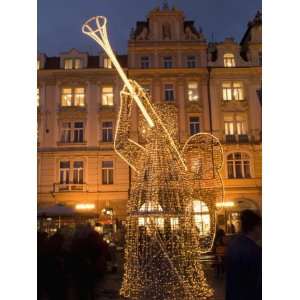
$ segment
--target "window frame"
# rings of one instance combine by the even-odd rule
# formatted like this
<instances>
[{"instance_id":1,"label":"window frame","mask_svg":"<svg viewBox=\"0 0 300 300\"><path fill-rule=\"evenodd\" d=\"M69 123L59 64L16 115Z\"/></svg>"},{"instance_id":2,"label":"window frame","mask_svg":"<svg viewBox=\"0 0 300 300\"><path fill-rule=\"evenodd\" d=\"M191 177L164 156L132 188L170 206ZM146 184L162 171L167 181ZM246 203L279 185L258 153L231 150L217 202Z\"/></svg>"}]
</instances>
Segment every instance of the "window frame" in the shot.
<instances>
[{"instance_id":1,"label":"window frame","mask_svg":"<svg viewBox=\"0 0 300 300\"><path fill-rule=\"evenodd\" d=\"M167 56L163 56L163 67L167 69L169 69L173 68L173 56L169 55L165 55Z\"/></svg>"},{"instance_id":2,"label":"window frame","mask_svg":"<svg viewBox=\"0 0 300 300\"><path fill-rule=\"evenodd\" d=\"M60 123L60 138L59 143L64 144L81 144L85 143L85 128L86 126L85 121L81 120L62 120ZM82 123L82 127L76 127L76 123ZM65 127L66 124L69 124L69 127Z\"/></svg>"},{"instance_id":3,"label":"window frame","mask_svg":"<svg viewBox=\"0 0 300 300\"><path fill-rule=\"evenodd\" d=\"M142 69L146 69L150 68L150 58L151 57L144 55L140 57L140 68Z\"/></svg>"},{"instance_id":4,"label":"window frame","mask_svg":"<svg viewBox=\"0 0 300 300\"><path fill-rule=\"evenodd\" d=\"M106 121L102 121L101 126L101 142L110 143L112 143L114 139L113 128L114 128L113 121L109 120L104 120ZM105 126L103 125L106 123L111 123L111 127ZM111 134L111 139L109 139L109 137Z\"/></svg>"},{"instance_id":5,"label":"window frame","mask_svg":"<svg viewBox=\"0 0 300 300\"><path fill-rule=\"evenodd\" d=\"M165 83L164 86L164 100L166 103L170 103L175 102L175 85L172 83ZM170 97L166 95L171 95L173 96L169 98L171 99L166 99ZM172 89L170 88L166 88L167 86L171 87L172 85ZM170 94L168 93L166 92L170 92Z\"/></svg>"},{"instance_id":6,"label":"window frame","mask_svg":"<svg viewBox=\"0 0 300 300\"><path fill-rule=\"evenodd\" d=\"M188 81L187 86L187 91L188 101L191 102L198 102L200 100L199 85L198 81L194 81L190 80L192 81ZM191 88L190 85L192 84L196 84L196 87L195 88ZM194 100L190 98L196 97L195 96L196 93L197 95L197 99Z\"/></svg>"},{"instance_id":7,"label":"window frame","mask_svg":"<svg viewBox=\"0 0 300 300\"><path fill-rule=\"evenodd\" d=\"M196 68L197 66L197 59L195 55L187 55L186 60L186 67L189 68ZM190 58L194 57L193 58L193 59Z\"/></svg>"},{"instance_id":8,"label":"window frame","mask_svg":"<svg viewBox=\"0 0 300 300\"><path fill-rule=\"evenodd\" d=\"M101 181L102 185L113 185L115 180L114 175L114 160L112 159L110 160L106 159L101 161ZM107 162L111 162L112 164L112 166L110 167L104 167L104 163Z\"/></svg>"},{"instance_id":9,"label":"window frame","mask_svg":"<svg viewBox=\"0 0 300 300\"><path fill-rule=\"evenodd\" d=\"M250 155L246 152L241 151L241 152L235 151L237 152L232 152L227 154L226 157L226 166L227 178L230 179L249 179L253 178L252 165L252 160ZM240 158L236 158L237 155L240 155ZM233 170L229 171L229 165L231 169ZM247 167L247 172L246 169L246 165ZM238 168L240 169L238 172ZM240 171L240 175L238 174Z\"/></svg>"},{"instance_id":10,"label":"window frame","mask_svg":"<svg viewBox=\"0 0 300 300\"><path fill-rule=\"evenodd\" d=\"M113 84L105 84L100 87L101 91L101 106L106 107L114 107L115 103L114 105L115 98L114 100L114 88ZM113 90L110 92L104 92L104 88L105 89L107 88L111 88ZM106 98L103 97L107 96L106 97ZM111 98L109 97L110 95L111 97ZM103 100L106 99L106 101Z\"/></svg>"},{"instance_id":11,"label":"window frame","mask_svg":"<svg viewBox=\"0 0 300 300\"><path fill-rule=\"evenodd\" d=\"M201 132L201 125L200 127L201 123L200 118L199 116L189 116L189 132L191 137L193 135ZM195 128L194 129L195 125L197 127L198 125L198 131L196 132L192 133ZM199 119L197 121L193 121L190 119L195 118ZM193 131L192 129L193 126Z\"/></svg>"},{"instance_id":12,"label":"window frame","mask_svg":"<svg viewBox=\"0 0 300 300\"><path fill-rule=\"evenodd\" d=\"M83 85L77 86L62 86L60 89L60 106L61 108L74 107L86 107L86 89ZM79 102L78 101L79 105L77 105L77 96L81 94L81 98ZM77 91L78 89L82 89L84 91L81 93L76 93L76 89ZM70 103L70 105L63 105L64 103L68 103L64 101L69 101ZM69 98L69 100L64 99L64 96L68 96ZM65 92L65 90L70 90L69 94Z\"/></svg>"},{"instance_id":13,"label":"window frame","mask_svg":"<svg viewBox=\"0 0 300 300\"><path fill-rule=\"evenodd\" d=\"M222 101L226 102L229 101L245 101L245 86L242 81L225 81L221 83L222 95Z\"/></svg>"},{"instance_id":14,"label":"window frame","mask_svg":"<svg viewBox=\"0 0 300 300\"><path fill-rule=\"evenodd\" d=\"M224 67L229 68L236 67L236 63L235 56L233 53L229 52L228 52L223 55L223 59Z\"/></svg>"}]
</instances>

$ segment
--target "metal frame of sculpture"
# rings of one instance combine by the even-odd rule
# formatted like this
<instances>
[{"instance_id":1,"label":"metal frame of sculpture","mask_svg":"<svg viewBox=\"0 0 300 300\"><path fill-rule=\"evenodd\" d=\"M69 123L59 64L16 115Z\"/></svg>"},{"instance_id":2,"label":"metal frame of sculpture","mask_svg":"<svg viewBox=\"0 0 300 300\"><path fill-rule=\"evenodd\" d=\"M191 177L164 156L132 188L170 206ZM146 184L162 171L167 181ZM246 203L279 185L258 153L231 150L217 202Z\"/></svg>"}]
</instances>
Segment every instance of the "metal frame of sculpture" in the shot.
<instances>
[{"instance_id":1,"label":"metal frame of sculpture","mask_svg":"<svg viewBox=\"0 0 300 300\"><path fill-rule=\"evenodd\" d=\"M222 148L217 138L210 134L197 134L189 138L182 150L177 140L178 134L177 112L174 106L167 104L154 104L137 82L128 80L112 51L107 38L105 17L94 17L86 22L83 26L83 32L93 38L105 50L124 82L124 87L121 92L121 101L114 142L115 151L135 171L127 207L125 259L123 281L120 294L131 299L209 299L213 294L213 289L209 287L199 260L201 254L211 250L214 238L216 225L215 204L223 200L223 185L219 171L222 165ZM211 224L209 232L206 236L200 236L195 223L193 208L193 202L195 198L200 199L208 206L210 215ZM131 139L131 114L134 103L140 108L139 121L139 143ZM197 161L197 169L190 168L192 159Z\"/></svg>"}]
</instances>

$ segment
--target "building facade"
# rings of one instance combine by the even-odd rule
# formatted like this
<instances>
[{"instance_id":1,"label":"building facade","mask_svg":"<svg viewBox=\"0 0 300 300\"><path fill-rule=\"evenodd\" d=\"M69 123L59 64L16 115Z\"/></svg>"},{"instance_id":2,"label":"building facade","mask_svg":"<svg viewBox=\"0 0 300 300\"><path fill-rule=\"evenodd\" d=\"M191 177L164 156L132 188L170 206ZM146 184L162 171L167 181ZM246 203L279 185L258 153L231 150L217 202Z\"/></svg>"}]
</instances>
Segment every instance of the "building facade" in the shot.
<instances>
[{"instance_id":1,"label":"building facade","mask_svg":"<svg viewBox=\"0 0 300 300\"><path fill-rule=\"evenodd\" d=\"M117 56L128 77L135 80L148 92L153 102L170 104L177 108L178 120L179 141L182 146L191 135L200 132L210 132L221 140L224 151L224 164L222 170L225 192L225 203L218 208L220 213L219 223L225 226L237 222L239 213L243 208L261 209L261 24L261 16L259 12L250 23L241 42L237 43L230 37L219 43L208 43L201 30L197 29L193 21L186 21L183 12L173 8L164 7L152 10L145 21L137 22L136 27L132 29L128 43L128 54ZM126 215L126 206L131 180L131 171L127 164L114 152L113 145L114 132L120 103L120 92L123 85L109 59L102 53L95 57L73 49L56 57L48 57L44 54L38 54L38 206L50 206L57 202L72 206L80 204L92 204L97 212L106 207L111 207L117 218L124 219ZM136 108L133 112L132 138L138 141L138 112ZM205 210L198 212L205 215Z\"/></svg>"}]
</instances>

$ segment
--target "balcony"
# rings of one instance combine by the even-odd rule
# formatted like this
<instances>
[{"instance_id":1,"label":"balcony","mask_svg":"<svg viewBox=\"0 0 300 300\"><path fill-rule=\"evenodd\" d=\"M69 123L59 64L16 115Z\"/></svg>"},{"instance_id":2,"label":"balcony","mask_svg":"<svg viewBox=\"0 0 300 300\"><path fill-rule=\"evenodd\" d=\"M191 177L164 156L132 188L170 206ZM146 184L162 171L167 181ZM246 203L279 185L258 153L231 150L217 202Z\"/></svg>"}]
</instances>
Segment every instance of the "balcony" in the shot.
<instances>
[{"instance_id":1,"label":"balcony","mask_svg":"<svg viewBox=\"0 0 300 300\"><path fill-rule=\"evenodd\" d=\"M65 184L55 183L54 186L54 191L55 193L62 192L86 192L87 190L87 184L72 184L74 183Z\"/></svg>"},{"instance_id":2,"label":"balcony","mask_svg":"<svg viewBox=\"0 0 300 300\"><path fill-rule=\"evenodd\" d=\"M241 135L225 135L225 143L231 144L238 143L242 144L244 143L248 143L250 142L249 135L245 134Z\"/></svg>"}]
</instances>

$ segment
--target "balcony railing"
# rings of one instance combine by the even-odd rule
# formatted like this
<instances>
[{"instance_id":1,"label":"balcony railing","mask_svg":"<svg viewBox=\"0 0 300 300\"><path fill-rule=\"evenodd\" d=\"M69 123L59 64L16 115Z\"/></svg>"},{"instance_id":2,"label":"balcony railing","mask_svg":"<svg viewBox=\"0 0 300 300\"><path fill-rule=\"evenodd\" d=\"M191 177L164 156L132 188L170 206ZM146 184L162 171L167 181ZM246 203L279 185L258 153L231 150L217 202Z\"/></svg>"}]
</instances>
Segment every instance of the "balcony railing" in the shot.
<instances>
[{"instance_id":1,"label":"balcony railing","mask_svg":"<svg viewBox=\"0 0 300 300\"><path fill-rule=\"evenodd\" d=\"M250 139L249 140L249 135L245 134L241 135L225 135L225 142L228 143L249 143Z\"/></svg>"},{"instance_id":2,"label":"balcony railing","mask_svg":"<svg viewBox=\"0 0 300 300\"><path fill-rule=\"evenodd\" d=\"M71 183L67 184L56 183L55 185L54 183L54 192L75 192L80 191L78 192L83 192L87 191L87 184L75 184Z\"/></svg>"}]
</instances>

